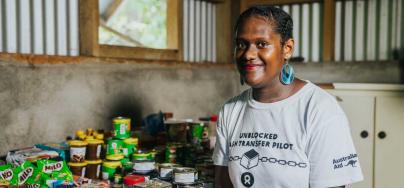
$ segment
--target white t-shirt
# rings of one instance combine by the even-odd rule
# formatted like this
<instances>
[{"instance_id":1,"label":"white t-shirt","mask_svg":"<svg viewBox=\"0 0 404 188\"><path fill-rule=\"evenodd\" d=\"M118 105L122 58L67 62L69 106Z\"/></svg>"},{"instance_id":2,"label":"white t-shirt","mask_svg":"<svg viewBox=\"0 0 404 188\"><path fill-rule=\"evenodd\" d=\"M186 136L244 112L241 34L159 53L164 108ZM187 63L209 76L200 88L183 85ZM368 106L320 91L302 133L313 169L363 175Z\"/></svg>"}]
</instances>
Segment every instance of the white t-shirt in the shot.
<instances>
[{"instance_id":1,"label":"white t-shirt","mask_svg":"<svg viewBox=\"0 0 404 188\"><path fill-rule=\"evenodd\" d=\"M215 165L228 166L230 178L234 187L281 188L319 188L332 187L351 184L363 180L363 177L357 155L352 140L348 121L344 113L333 96L309 82L295 94L283 100L272 103L262 103L252 99L252 89L247 90L227 102L220 111L217 127L217 138L213 158Z\"/></svg>"}]
</instances>

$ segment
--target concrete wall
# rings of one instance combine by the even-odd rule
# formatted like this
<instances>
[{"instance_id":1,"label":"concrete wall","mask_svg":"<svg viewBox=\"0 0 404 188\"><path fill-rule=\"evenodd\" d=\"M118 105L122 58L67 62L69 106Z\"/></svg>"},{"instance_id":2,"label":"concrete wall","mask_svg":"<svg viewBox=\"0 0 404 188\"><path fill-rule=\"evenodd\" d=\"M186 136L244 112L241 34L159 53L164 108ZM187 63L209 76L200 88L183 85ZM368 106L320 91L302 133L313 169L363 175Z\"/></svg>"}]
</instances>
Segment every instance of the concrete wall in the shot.
<instances>
[{"instance_id":1,"label":"concrete wall","mask_svg":"<svg viewBox=\"0 0 404 188\"><path fill-rule=\"evenodd\" d=\"M14 62L0 62L0 155L6 154L8 150L45 142L58 142L64 140L66 136L73 135L76 130L91 127L97 129L101 128L109 130L112 117L122 115L134 118L136 127L139 123L142 117L160 110L173 113L176 118L195 118L217 113L224 101L237 94L244 89L240 86L238 74L233 66L200 66L135 63L136 64L120 63L47 64L30 64ZM401 75L398 63L354 63L349 64L303 64L295 65L297 76L319 83L332 82L363 82L386 83L400 83Z\"/></svg>"}]
</instances>

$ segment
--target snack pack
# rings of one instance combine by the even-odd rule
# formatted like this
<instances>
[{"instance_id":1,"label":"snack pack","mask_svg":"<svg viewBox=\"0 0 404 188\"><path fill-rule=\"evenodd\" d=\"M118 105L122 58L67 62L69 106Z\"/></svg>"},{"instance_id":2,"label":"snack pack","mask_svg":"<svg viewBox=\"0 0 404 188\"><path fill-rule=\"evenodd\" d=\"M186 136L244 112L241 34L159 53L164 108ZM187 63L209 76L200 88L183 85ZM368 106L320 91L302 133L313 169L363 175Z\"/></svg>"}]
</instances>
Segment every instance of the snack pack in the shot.
<instances>
[{"instance_id":1,"label":"snack pack","mask_svg":"<svg viewBox=\"0 0 404 188\"><path fill-rule=\"evenodd\" d=\"M73 182L73 178L72 174L65 161L44 160L38 160L37 163L38 169L43 173L47 175L47 177L45 181L48 186L51 187L55 187L53 184L56 182L62 182L64 183L69 182Z\"/></svg>"},{"instance_id":2,"label":"snack pack","mask_svg":"<svg viewBox=\"0 0 404 188\"><path fill-rule=\"evenodd\" d=\"M26 160L23 164L13 169L13 176L11 180L10 185L14 186L21 185L25 185L28 187L39 187L44 184L43 183L43 178L42 174L31 162L27 161Z\"/></svg>"},{"instance_id":3,"label":"snack pack","mask_svg":"<svg viewBox=\"0 0 404 188\"><path fill-rule=\"evenodd\" d=\"M1 165L0 168L0 180L4 180L8 182L10 182L13 177L14 174L11 165L7 164L5 165Z\"/></svg>"}]
</instances>

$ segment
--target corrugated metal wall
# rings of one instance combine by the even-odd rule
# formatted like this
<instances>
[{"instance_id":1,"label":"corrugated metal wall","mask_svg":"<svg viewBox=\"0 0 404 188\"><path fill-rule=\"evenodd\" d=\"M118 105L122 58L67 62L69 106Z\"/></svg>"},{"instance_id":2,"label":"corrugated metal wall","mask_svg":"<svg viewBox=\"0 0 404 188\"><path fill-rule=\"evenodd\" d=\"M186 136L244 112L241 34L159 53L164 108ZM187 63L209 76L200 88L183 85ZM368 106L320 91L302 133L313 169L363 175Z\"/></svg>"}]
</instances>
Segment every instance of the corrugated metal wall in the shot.
<instances>
[{"instance_id":1,"label":"corrugated metal wall","mask_svg":"<svg viewBox=\"0 0 404 188\"><path fill-rule=\"evenodd\" d=\"M79 52L78 7L78 0L0 0L0 52L31 54L40 54L78 56ZM335 61L390 60L395 59L397 50L404 48L403 12L404 0L355 0L351 1L336 1ZM201 62L205 61L216 62L216 19L215 4L197 0L183 0L183 7L184 61ZM281 6L286 12L290 13L294 21L294 36L296 40L295 57L303 57L305 62L321 62L322 46L322 3L313 3L311 4L298 4Z\"/></svg>"},{"instance_id":2,"label":"corrugated metal wall","mask_svg":"<svg viewBox=\"0 0 404 188\"><path fill-rule=\"evenodd\" d=\"M336 24L335 47L335 61L352 61L375 60L390 60L397 59L398 52L404 45L403 34L404 36L403 25L404 17L403 13L404 5L403 0L358 0L354 1L340 1L336 2Z\"/></svg>"},{"instance_id":3,"label":"corrugated metal wall","mask_svg":"<svg viewBox=\"0 0 404 188\"><path fill-rule=\"evenodd\" d=\"M30 54L40 54L70 56L75 56L79 55L79 42L78 19L78 0L0 0L0 15L1 19L0 30L0 39L1 43L0 52Z\"/></svg>"},{"instance_id":4,"label":"corrugated metal wall","mask_svg":"<svg viewBox=\"0 0 404 188\"><path fill-rule=\"evenodd\" d=\"M184 61L191 62L202 62L206 61L211 62L216 62L216 11L215 4L199 0L183 0L183 33Z\"/></svg>"},{"instance_id":5,"label":"corrugated metal wall","mask_svg":"<svg viewBox=\"0 0 404 188\"><path fill-rule=\"evenodd\" d=\"M336 2L335 50L335 61L363 61L390 60L397 59L398 53L400 49L404 48L404 32L403 28L404 24L404 17L403 10L404 5L403 0L342 0ZM292 16L294 23L294 31L293 35L296 42L294 57L303 57L305 62L317 62L322 60L322 32L323 3L313 3L311 4L301 4L285 5L280 7Z\"/></svg>"},{"instance_id":6,"label":"corrugated metal wall","mask_svg":"<svg viewBox=\"0 0 404 188\"><path fill-rule=\"evenodd\" d=\"M293 20L294 27L293 30L293 36L295 40L295 49L293 57L303 57L305 62L319 62L321 59L322 40L321 23L322 22L321 17L322 4L318 3L310 3L312 4L305 3L307 4L302 4L284 5L280 7L286 12L290 14Z\"/></svg>"},{"instance_id":7,"label":"corrugated metal wall","mask_svg":"<svg viewBox=\"0 0 404 188\"><path fill-rule=\"evenodd\" d=\"M31 54L64 55L73 56L79 55L78 7L78 0L0 0L0 52ZM184 28L183 26L184 40L184 61L201 62L206 61L215 62L216 58L216 40L215 29L216 31L215 4L197 0L183 0Z\"/></svg>"}]
</instances>

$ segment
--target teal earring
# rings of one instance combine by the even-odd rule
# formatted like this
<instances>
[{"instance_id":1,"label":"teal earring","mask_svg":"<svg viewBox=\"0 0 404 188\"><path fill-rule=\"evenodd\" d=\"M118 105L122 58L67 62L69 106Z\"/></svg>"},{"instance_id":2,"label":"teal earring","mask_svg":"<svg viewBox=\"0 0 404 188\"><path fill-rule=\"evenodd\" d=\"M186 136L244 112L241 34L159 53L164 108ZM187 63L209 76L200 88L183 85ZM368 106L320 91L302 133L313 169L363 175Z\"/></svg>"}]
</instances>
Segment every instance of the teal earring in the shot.
<instances>
[{"instance_id":1,"label":"teal earring","mask_svg":"<svg viewBox=\"0 0 404 188\"><path fill-rule=\"evenodd\" d=\"M280 76L280 80L284 85L288 85L292 83L294 79L294 70L292 66L293 65L290 65L287 61L282 67L281 73Z\"/></svg>"}]
</instances>

